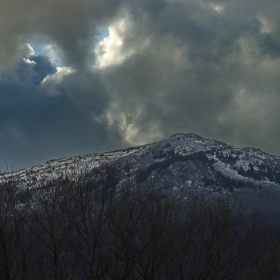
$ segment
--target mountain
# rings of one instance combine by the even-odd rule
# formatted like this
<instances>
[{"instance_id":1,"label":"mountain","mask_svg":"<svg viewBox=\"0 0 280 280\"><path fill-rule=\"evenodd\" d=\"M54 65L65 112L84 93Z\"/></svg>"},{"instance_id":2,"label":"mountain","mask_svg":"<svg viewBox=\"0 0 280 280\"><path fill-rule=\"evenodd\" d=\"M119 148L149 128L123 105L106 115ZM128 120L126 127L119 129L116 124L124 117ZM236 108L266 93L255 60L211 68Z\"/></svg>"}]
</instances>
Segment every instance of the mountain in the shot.
<instances>
[{"instance_id":1,"label":"mountain","mask_svg":"<svg viewBox=\"0 0 280 280\"><path fill-rule=\"evenodd\" d=\"M242 200L250 209L254 208L267 211L280 211L280 157L266 153L256 148L236 148L218 140L206 139L191 133L178 133L165 140L137 147L104 153L99 153L48 161L39 165L13 172L0 173L0 182L3 190L8 182L13 182L17 187L18 202L24 202L25 192L31 192L52 180L60 178L74 179L82 174L89 176L97 169L104 164L114 165L121 175L126 172L124 167L129 163L130 171L139 173L139 183L145 185L149 183L168 195L179 196L183 198L208 199L227 196L237 202Z\"/></svg>"}]
</instances>

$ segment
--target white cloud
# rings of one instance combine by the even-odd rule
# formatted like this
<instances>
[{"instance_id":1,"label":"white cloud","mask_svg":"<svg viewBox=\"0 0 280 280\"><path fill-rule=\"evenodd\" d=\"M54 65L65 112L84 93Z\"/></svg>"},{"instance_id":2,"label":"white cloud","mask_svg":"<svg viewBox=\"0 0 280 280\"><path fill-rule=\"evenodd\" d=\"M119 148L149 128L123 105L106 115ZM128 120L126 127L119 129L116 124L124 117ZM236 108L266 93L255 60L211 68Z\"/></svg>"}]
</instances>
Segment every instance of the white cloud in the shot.
<instances>
[{"instance_id":1,"label":"white cloud","mask_svg":"<svg viewBox=\"0 0 280 280\"><path fill-rule=\"evenodd\" d=\"M25 44L21 44L19 47L19 55L21 55L23 57L29 58L34 55L35 55L35 52L31 45L28 43L23 43Z\"/></svg>"},{"instance_id":2,"label":"white cloud","mask_svg":"<svg viewBox=\"0 0 280 280\"><path fill-rule=\"evenodd\" d=\"M27 58L23 58L23 61L28 64L32 65L36 65L36 62Z\"/></svg>"},{"instance_id":3,"label":"white cloud","mask_svg":"<svg viewBox=\"0 0 280 280\"><path fill-rule=\"evenodd\" d=\"M123 44L125 43L123 42L126 32L128 32L128 28L131 28L132 23L128 16L126 16L113 24L108 28L109 36L104 38L101 42L98 43L95 49L96 61L96 68L103 68L112 65L117 65L122 63L126 58L130 56L133 52L132 50L128 51L124 51Z\"/></svg>"},{"instance_id":4,"label":"white cloud","mask_svg":"<svg viewBox=\"0 0 280 280\"><path fill-rule=\"evenodd\" d=\"M63 52L59 47L54 44L46 44L43 49L44 49L46 54L49 58L53 65L58 66L62 66L63 64L63 56L64 58Z\"/></svg>"},{"instance_id":5,"label":"white cloud","mask_svg":"<svg viewBox=\"0 0 280 280\"><path fill-rule=\"evenodd\" d=\"M218 5L214 5L213 8L217 13L221 13L223 9L222 6Z\"/></svg>"},{"instance_id":6,"label":"white cloud","mask_svg":"<svg viewBox=\"0 0 280 280\"><path fill-rule=\"evenodd\" d=\"M120 111L120 108L118 108L117 104L113 104L107 111L104 115L96 117L95 115L93 118L95 122L102 123L108 127L109 127L109 136L112 142L114 142L115 131L116 133L122 136L123 141L129 146L136 146L145 144L160 140L164 137L164 135L160 128L159 122L150 123L146 128L141 127L138 123L139 118L144 114L143 110L139 106L132 115L126 112Z\"/></svg>"},{"instance_id":7,"label":"white cloud","mask_svg":"<svg viewBox=\"0 0 280 280\"><path fill-rule=\"evenodd\" d=\"M18 49L18 53L17 54L18 60L22 60L21 59L26 63L31 65L35 65L36 63L35 61L31 60L30 59L31 56L35 55L35 52L31 45L29 43L26 43L19 45Z\"/></svg>"},{"instance_id":8,"label":"white cloud","mask_svg":"<svg viewBox=\"0 0 280 280\"><path fill-rule=\"evenodd\" d=\"M57 67L56 69L56 73L46 76L41 83L41 86L51 95L58 95L59 93L59 91L57 89L57 85L63 80L64 76L68 75L76 71L73 68L64 66L65 67Z\"/></svg>"},{"instance_id":9,"label":"white cloud","mask_svg":"<svg viewBox=\"0 0 280 280\"><path fill-rule=\"evenodd\" d=\"M271 27L268 21L263 17L259 17L260 22L261 20L262 26L260 31L262 32L260 33L270 33L271 31Z\"/></svg>"}]
</instances>

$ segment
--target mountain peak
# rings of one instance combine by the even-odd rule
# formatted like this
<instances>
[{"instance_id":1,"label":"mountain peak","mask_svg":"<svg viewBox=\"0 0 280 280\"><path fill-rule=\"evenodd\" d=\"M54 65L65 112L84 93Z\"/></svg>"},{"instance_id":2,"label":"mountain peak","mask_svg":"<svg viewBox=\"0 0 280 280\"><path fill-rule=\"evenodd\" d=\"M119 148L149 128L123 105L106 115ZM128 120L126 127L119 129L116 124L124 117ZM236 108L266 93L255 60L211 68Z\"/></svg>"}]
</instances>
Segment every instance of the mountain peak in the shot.
<instances>
[{"instance_id":1,"label":"mountain peak","mask_svg":"<svg viewBox=\"0 0 280 280\"><path fill-rule=\"evenodd\" d=\"M280 157L271 155L254 148L235 148L215 139L205 139L193 133L176 133L168 139L137 147L102 153L53 160L46 163L15 172L0 174L0 185L4 186L7 181L16 182L18 189L17 195L19 202L26 190L39 191L47 182L59 178L67 178L73 180L83 172L88 176L92 176L99 167L108 164L114 165L119 173L121 179L126 170L124 166L129 162L129 170L135 174L142 173L139 182L143 185L147 182L152 182L167 195L174 195L186 198L195 195L209 199L225 195L229 195L237 201L246 197L246 202L251 208L258 207L280 210Z\"/></svg>"},{"instance_id":2,"label":"mountain peak","mask_svg":"<svg viewBox=\"0 0 280 280\"><path fill-rule=\"evenodd\" d=\"M199 139L203 139L202 137L196 134L192 133L177 133L173 134L170 138L171 139L181 137L188 138Z\"/></svg>"}]
</instances>

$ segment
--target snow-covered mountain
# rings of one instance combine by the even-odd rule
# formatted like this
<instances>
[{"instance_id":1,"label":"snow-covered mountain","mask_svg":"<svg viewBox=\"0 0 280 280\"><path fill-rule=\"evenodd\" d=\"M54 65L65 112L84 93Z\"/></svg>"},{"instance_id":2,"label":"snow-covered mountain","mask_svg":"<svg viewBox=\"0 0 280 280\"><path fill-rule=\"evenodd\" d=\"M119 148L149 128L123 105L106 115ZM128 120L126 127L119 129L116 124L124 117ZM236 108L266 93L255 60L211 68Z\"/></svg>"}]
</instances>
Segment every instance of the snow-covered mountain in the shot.
<instances>
[{"instance_id":1,"label":"snow-covered mountain","mask_svg":"<svg viewBox=\"0 0 280 280\"><path fill-rule=\"evenodd\" d=\"M235 200L242 200L251 208L280 211L280 157L268 154L258 149L252 148L239 149L217 140L202 139L199 135L178 133L165 140L142 146L110 152L52 160L39 165L17 171L0 174L0 183L3 189L8 181L13 181L17 186L19 201L22 192L34 190L51 180L67 176L70 179L85 173L89 174L104 163L114 164L119 169L128 162L132 171L140 171L140 183L145 184L149 182L154 184L156 188L160 189L168 195L180 196L184 198L201 198L208 199L219 196L229 196Z\"/></svg>"}]
</instances>

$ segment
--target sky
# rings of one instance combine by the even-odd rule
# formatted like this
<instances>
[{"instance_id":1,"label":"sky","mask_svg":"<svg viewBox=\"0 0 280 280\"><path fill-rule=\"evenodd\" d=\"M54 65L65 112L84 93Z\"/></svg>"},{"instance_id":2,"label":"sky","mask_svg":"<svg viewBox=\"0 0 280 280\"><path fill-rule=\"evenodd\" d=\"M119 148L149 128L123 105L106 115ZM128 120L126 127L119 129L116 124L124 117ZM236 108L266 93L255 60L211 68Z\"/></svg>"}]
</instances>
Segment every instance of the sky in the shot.
<instances>
[{"instance_id":1,"label":"sky","mask_svg":"<svg viewBox=\"0 0 280 280\"><path fill-rule=\"evenodd\" d=\"M19 169L45 162L50 159L114 150L149 143L167 138L178 132L195 133L205 138L214 138L238 147L252 146L280 156L280 4L279 0L129 0L0 0L0 169Z\"/></svg>"}]
</instances>

